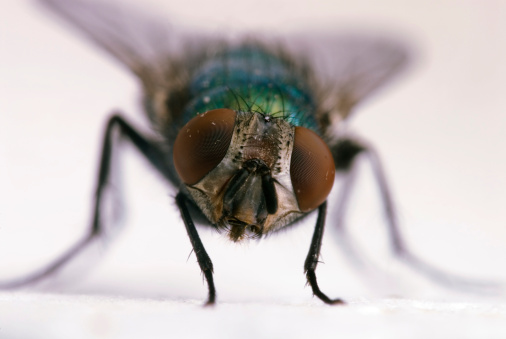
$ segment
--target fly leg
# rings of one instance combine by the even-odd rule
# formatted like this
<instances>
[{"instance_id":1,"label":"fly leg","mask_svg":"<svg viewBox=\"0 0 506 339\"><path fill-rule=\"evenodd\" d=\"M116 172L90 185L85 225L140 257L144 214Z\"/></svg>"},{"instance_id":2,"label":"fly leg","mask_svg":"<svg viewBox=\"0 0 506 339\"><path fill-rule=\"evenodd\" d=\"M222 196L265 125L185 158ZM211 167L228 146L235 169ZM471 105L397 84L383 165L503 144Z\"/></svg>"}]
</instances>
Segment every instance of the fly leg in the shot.
<instances>
[{"instance_id":1,"label":"fly leg","mask_svg":"<svg viewBox=\"0 0 506 339\"><path fill-rule=\"evenodd\" d=\"M417 270L423 273L434 281L447 286L465 291L483 294L489 293L494 294L504 293L505 287L503 284L486 281L472 280L467 278L451 274L432 266L419 258L411 252L404 242L400 233L394 206L383 169L378 154L370 148L367 152L379 188L385 211L387 220L387 225L389 230L392 250L397 257Z\"/></svg>"},{"instance_id":2,"label":"fly leg","mask_svg":"<svg viewBox=\"0 0 506 339\"><path fill-rule=\"evenodd\" d=\"M214 305L216 297L216 292L213 279L213 264L204 247L201 241L192 219L187 206L188 198L180 191L176 197L176 201L181 213L181 215L183 220L194 251L200 268L203 273L208 285L208 298L205 305Z\"/></svg>"},{"instance_id":3,"label":"fly leg","mask_svg":"<svg viewBox=\"0 0 506 339\"><path fill-rule=\"evenodd\" d=\"M399 254L405 251L405 246L401 238L391 196L387 185L385 176L377 155L372 149L350 139L342 139L333 147L332 152L335 160L336 170L343 174L344 178L343 187L342 185L334 213L336 217L335 229L345 238L347 231L345 222L347 209L356 179L357 161L357 155L364 153L370 156L374 174L379 188L386 215L387 223L392 249L395 254ZM348 242L346 247L352 255L356 256ZM357 258L357 264L359 261L358 256Z\"/></svg>"},{"instance_id":4,"label":"fly leg","mask_svg":"<svg viewBox=\"0 0 506 339\"><path fill-rule=\"evenodd\" d=\"M168 165L165 161L165 153L161 151L155 143L140 134L128 123L120 115L113 115L108 122L104 136L99 169L98 179L96 185L95 198L92 215L92 221L91 226L87 234L62 255L46 266L39 270L27 276L13 280L4 282L0 282L0 288L7 289L20 287L38 282L50 276L55 273L90 246L94 241L102 236L104 232L104 228L102 224L101 213L103 202L104 192L108 185L114 141L114 131L118 130L120 136L130 141L150 162L165 178L171 179L171 171Z\"/></svg>"},{"instance_id":5,"label":"fly leg","mask_svg":"<svg viewBox=\"0 0 506 339\"><path fill-rule=\"evenodd\" d=\"M470 280L447 273L434 267L420 259L410 251L402 237L399 227L398 221L394 205L381 162L377 153L373 148L363 145L351 139L342 139L331 149L336 160L336 170L344 171L347 177L340 197L337 205L338 221L337 227L339 231L343 233L345 231L344 220L343 220L354 180L354 163L358 154L364 153L368 158L373 171L376 182L378 186L386 218L386 222L389 234L390 242L393 254L402 261L424 274L437 283L451 287L461 289L469 292L488 293L499 293L504 292L504 285L490 282Z\"/></svg>"},{"instance_id":6,"label":"fly leg","mask_svg":"<svg viewBox=\"0 0 506 339\"><path fill-rule=\"evenodd\" d=\"M326 201L320 205L318 209L318 216L310 247L308 254L305 261L304 268L308 283L311 287L314 294L324 302L328 304L345 304L341 299L331 299L321 291L317 283L315 271L318 263L324 229L327 203Z\"/></svg>"}]
</instances>

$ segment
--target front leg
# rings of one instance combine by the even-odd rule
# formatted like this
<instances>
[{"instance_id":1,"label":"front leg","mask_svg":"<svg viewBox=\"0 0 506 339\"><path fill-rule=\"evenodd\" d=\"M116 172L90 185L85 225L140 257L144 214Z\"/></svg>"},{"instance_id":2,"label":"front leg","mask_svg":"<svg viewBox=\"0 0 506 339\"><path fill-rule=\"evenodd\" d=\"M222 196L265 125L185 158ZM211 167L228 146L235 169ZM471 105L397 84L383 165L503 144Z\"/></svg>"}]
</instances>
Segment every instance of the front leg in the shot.
<instances>
[{"instance_id":1,"label":"front leg","mask_svg":"<svg viewBox=\"0 0 506 339\"><path fill-rule=\"evenodd\" d=\"M216 297L216 292L213 279L213 264L202 243L189 212L187 205L188 198L180 191L176 197L176 201L179 208L193 249L196 255L199 266L203 273L208 285L208 298L205 305L214 305Z\"/></svg>"},{"instance_id":2,"label":"front leg","mask_svg":"<svg viewBox=\"0 0 506 339\"><path fill-rule=\"evenodd\" d=\"M344 301L340 299L331 299L321 291L317 283L315 271L318 263L325 223L327 201L326 201L320 205L318 209L318 216L309 251L305 261L304 268L308 283L311 287L314 294L324 302L328 304L344 304Z\"/></svg>"}]
</instances>

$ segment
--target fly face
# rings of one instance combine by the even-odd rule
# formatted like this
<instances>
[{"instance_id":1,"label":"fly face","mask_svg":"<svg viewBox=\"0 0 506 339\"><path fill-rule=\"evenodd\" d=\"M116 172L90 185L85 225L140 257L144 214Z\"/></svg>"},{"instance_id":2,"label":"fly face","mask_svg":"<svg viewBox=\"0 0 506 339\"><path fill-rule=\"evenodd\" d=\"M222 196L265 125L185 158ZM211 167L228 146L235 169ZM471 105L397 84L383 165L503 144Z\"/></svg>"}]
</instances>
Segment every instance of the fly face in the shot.
<instances>
[{"instance_id":1,"label":"fly face","mask_svg":"<svg viewBox=\"0 0 506 339\"><path fill-rule=\"evenodd\" d=\"M189 193L210 221L218 227L228 229L230 238L234 241L242 240L247 235L258 237L285 226L317 207L325 200L333 185L335 170L332 156L326 144L313 132L303 127L296 127L281 118L276 118L260 113L234 111L227 109L217 109L197 116L182 128L174 144L174 164Z\"/></svg>"}]
</instances>

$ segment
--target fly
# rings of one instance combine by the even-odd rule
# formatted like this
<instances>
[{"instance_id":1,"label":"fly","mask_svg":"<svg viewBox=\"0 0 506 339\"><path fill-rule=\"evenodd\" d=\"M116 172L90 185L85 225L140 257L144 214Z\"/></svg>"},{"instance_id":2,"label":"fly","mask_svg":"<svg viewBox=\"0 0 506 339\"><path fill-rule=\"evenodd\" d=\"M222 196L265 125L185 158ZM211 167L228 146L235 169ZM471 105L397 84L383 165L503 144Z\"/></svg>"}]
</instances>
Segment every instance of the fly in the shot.
<instances>
[{"instance_id":1,"label":"fly","mask_svg":"<svg viewBox=\"0 0 506 339\"><path fill-rule=\"evenodd\" d=\"M407 249L400 235L392 199L376 152L366 143L348 136L343 127L356 106L399 73L407 65L408 53L404 46L387 40L337 36L313 37L305 34L279 40L224 39L178 34L151 20L129 14L127 18L118 15L116 9L105 4L81 1L41 0L44 5L74 25L136 75L142 84L144 109L156 134L149 136L141 134L122 115L114 115L108 120L103 141L92 223L87 235L60 257L36 273L13 281L0 284L4 288L12 288L36 282L58 270L105 233L102 215L104 192L109 185L111 161L117 132L137 149L166 180L179 189L176 201L193 249L208 286L207 304L215 303L216 293L213 277L213 265L195 228L193 210L200 211L211 226L224 232L231 241L238 242L253 238L259 238L289 226L315 210L318 215L304 267L307 281L316 297L328 304L343 304L342 299L332 299L322 292L317 284L316 273L324 230L328 196L332 188L336 171L345 178L345 184L336 207L339 215L343 215L352 187L351 175L359 154L367 155L380 189L393 251L396 255L437 280L444 281L449 278L419 260Z\"/></svg>"}]
</instances>

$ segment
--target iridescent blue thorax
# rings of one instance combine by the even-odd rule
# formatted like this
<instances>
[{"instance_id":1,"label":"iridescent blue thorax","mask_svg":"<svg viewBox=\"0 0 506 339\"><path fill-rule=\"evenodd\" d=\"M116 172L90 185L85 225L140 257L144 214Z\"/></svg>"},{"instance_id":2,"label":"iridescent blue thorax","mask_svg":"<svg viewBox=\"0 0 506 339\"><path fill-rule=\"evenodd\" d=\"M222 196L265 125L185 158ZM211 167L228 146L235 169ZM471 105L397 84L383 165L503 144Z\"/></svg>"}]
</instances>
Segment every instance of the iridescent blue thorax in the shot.
<instances>
[{"instance_id":1,"label":"iridescent blue thorax","mask_svg":"<svg viewBox=\"0 0 506 339\"><path fill-rule=\"evenodd\" d=\"M183 113L183 121L187 122L196 115L216 108L227 108L239 111L260 113L278 118L282 118L293 125L306 127L318 131L318 126L314 117L315 103L306 83L299 72L294 72L294 67L280 57L254 45L248 45L228 49L206 60L194 71L189 86L189 94L190 100Z\"/></svg>"}]
</instances>

